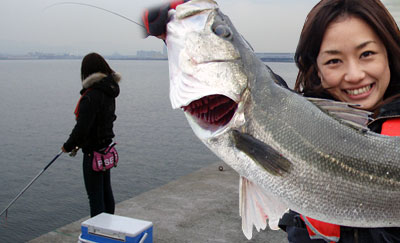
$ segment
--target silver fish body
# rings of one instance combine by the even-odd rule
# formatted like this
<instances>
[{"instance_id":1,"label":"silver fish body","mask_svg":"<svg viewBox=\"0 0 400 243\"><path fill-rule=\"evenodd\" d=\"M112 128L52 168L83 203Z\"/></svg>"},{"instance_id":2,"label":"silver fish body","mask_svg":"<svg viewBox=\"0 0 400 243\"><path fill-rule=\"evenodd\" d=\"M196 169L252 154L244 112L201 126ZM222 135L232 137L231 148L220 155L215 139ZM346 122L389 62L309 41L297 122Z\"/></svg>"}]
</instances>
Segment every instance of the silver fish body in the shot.
<instances>
[{"instance_id":1,"label":"silver fish body","mask_svg":"<svg viewBox=\"0 0 400 243\"><path fill-rule=\"evenodd\" d=\"M335 224L358 227L387 227L400 226L400 138L385 136L352 126L333 116L307 99L277 84L276 78L271 70L257 58L249 45L235 29L229 18L221 13L216 3L209 0L193 0L178 7L167 27L167 42L170 70L170 97L173 108L182 108L194 132L206 146L241 175L281 201L286 207L310 217ZM221 107L218 111L208 104L219 99L215 107Z\"/></svg>"}]
</instances>

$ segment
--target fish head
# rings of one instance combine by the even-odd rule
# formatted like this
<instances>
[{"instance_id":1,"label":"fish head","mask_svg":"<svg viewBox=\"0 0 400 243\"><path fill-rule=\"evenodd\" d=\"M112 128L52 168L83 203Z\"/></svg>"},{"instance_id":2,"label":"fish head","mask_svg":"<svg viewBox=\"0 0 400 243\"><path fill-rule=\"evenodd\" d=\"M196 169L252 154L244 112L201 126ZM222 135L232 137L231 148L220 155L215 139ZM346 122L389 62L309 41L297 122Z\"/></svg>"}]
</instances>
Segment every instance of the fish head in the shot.
<instances>
[{"instance_id":1,"label":"fish head","mask_svg":"<svg viewBox=\"0 0 400 243\"><path fill-rule=\"evenodd\" d=\"M174 109L183 109L191 127L197 136L202 140L214 137L244 123L244 119L242 106L248 84L248 76L246 64L243 60L243 54L252 51L251 47L236 30L229 18L220 11L216 2L209 0L193 0L183 4L179 5L176 10L169 11L171 19L167 26L167 37L166 42L168 51L170 84L170 101Z\"/></svg>"}]
</instances>

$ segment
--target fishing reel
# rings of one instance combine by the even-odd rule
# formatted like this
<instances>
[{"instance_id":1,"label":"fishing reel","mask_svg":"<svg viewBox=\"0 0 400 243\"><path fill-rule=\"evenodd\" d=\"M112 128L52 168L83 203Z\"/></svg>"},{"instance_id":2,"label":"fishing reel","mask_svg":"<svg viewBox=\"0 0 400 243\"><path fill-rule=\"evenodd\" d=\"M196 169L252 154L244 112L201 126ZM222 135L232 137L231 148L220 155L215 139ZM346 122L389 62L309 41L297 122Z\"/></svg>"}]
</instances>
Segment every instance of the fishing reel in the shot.
<instances>
[{"instance_id":1,"label":"fishing reel","mask_svg":"<svg viewBox=\"0 0 400 243\"><path fill-rule=\"evenodd\" d=\"M79 147L75 147L69 154L70 157L75 157L79 149Z\"/></svg>"}]
</instances>

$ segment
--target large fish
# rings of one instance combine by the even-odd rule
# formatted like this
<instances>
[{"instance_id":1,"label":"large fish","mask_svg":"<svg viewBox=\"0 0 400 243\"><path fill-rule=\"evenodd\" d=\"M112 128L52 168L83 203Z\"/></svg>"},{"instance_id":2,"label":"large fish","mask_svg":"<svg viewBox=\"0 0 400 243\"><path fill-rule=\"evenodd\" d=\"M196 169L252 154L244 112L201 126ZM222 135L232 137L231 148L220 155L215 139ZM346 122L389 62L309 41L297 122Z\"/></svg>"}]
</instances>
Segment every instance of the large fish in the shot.
<instances>
[{"instance_id":1,"label":"large fish","mask_svg":"<svg viewBox=\"0 0 400 243\"><path fill-rule=\"evenodd\" d=\"M259 229L264 229L267 216L271 227L275 228L280 216L289 208L310 217L335 224L359 227L383 227L400 226L400 138L384 136L370 131L364 126L368 120L368 113L351 107L347 104L327 100L307 99L280 85L274 73L256 57L251 47L237 31L227 16L221 13L216 2L209 0L193 0L177 7L176 11L170 11L171 19L167 26L167 42L170 76L170 98L173 108L179 108L183 110L194 132L205 145L230 166L239 173L242 179L240 184L242 227L246 236L251 239L253 224Z\"/></svg>"}]
</instances>

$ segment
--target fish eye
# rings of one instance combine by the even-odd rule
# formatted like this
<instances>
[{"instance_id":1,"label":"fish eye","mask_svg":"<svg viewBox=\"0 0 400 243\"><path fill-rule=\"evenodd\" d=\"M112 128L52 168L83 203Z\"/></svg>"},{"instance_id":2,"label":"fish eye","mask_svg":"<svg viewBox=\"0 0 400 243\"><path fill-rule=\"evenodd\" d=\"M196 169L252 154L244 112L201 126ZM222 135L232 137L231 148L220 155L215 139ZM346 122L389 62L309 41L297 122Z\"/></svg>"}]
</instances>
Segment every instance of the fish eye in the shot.
<instances>
[{"instance_id":1,"label":"fish eye","mask_svg":"<svg viewBox=\"0 0 400 243\"><path fill-rule=\"evenodd\" d=\"M216 35L225 39L231 39L232 37L232 32L230 28L228 26L224 25L217 25L217 26L213 28L213 31Z\"/></svg>"}]
</instances>

